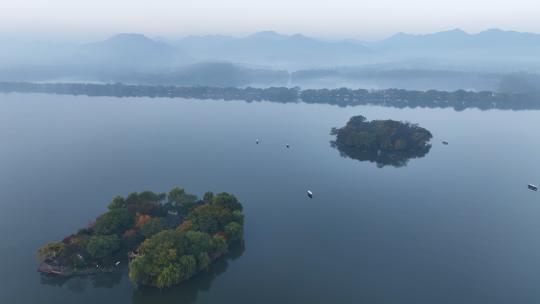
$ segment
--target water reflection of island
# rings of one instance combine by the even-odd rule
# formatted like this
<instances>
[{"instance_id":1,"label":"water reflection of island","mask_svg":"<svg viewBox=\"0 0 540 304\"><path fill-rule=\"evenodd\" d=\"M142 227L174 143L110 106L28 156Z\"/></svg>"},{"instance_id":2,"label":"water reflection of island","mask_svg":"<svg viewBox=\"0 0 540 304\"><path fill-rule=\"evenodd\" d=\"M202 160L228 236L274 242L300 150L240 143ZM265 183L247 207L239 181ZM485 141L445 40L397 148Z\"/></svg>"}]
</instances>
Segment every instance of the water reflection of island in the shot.
<instances>
[{"instance_id":1,"label":"water reflection of island","mask_svg":"<svg viewBox=\"0 0 540 304\"><path fill-rule=\"evenodd\" d=\"M339 150L341 156L344 157L354 159L361 161L367 161L375 163L379 169L386 166L403 167L407 165L410 159L425 157L429 152L432 146L428 146L423 149L414 151L389 152L387 151L358 151L353 148L338 145L332 141L331 146Z\"/></svg>"},{"instance_id":2,"label":"water reflection of island","mask_svg":"<svg viewBox=\"0 0 540 304\"><path fill-rule=\"evenodd\" d=\"M162 290L151 287L140 287L134 290L132 296L132 303L138 303L160 302L169 303L175 302L184 303L192 303L196 301L200 292L208 291L215 279L226 271L230 261L238 259L245 252L245 246L243 242L234 244L226 255L222 259L218 259L207 271L199 273L190 280L185 282L178 286ZM123 280L127 280L127 266L117 272L109 273L103 273L81 276L62 277L48 274L41 274L40 280L41 284L56 287L65 288L71 292L77 294L82 294L89 288L101 288L110 289L120 284Z\"/></svg>"},{"instance_id":3,"label":"water reflection of island","mask_svg":"<svg viewBox=\"0 0 540 304\"><path fill-rule=\"evenodd\" d=\"M338 129L334 128L330 134L336 135L336 140L331 142L332 147L338 149L341 156L364 161L375 162L379 168L386 166L405 167L410 159L424 157L431 149L429 142L433 135L429 131L414 124L390 120L379 120L367 121L365 117L361 116L355 116L350 119L346 126Z\"/></svg>"},{"instance_id":4,"label":"water reflection of island","mask_svg":"<svg viewBox=\"0 0 540 304\"><path fill-rule=\"evenodd\" d=\"M66 287L69 291L77 294L81 294L87 289L90 284L92 288L105 288L110 289L121 283L123 277L127 277L127 267L125 267L117 272L107 273L100 273L92 275L81 276L65 277L42 273L40 276L40 281L42 285L46 285L58 287Z\"/></svg>"}]
</instances>

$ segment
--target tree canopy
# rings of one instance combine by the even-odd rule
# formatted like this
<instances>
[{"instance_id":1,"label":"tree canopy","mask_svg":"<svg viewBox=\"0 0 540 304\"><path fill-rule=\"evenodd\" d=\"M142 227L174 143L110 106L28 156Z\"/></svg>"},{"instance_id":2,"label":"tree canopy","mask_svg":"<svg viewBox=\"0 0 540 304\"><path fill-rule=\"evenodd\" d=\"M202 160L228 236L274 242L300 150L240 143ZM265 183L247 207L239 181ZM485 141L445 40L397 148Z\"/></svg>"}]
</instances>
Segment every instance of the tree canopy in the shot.
<instances>
[{"instance_id":1,"label":"tree canopy","mask_svg":"<svg viewBox=\"0 0 540 304\"><path fill-rule=\"evenodd\" d=\"M183 223L175 229L164 230L145 240L139 248L140 256L134 259L130 266L129 276L134 282L144 285L149 285L161 288L172 286L190 278L196 273L207 269L213 260L227 252L229 244L242 240L243 234L243 217L241 213L242 206L234 196L226 193L222 193L215 196L208 192L205 197L208 202L202 204L194 208L188 215ZM182 191L174 190L173 199L178 199L184 195Z\"/></svg>"},{"instance_id":2,"label":"tree canopy","mask_svg":"<svg viewBox=\"0 0 540 304\"><path fill-rule=\"evenodd\" d=\"M104 258L112 254L120 248L120 238L116 235L97 235L90 238L86 248L88 252L92 258L99 259Z\"/></svg>"},{"instance_id":3,"label":"tree canopy","mask_svg":"<svg viewBox=\"0 0 540 304\"><path fill-rule=\"evenodd\" d=\"M164 288L178 284L190 278L196 273L207 269L213 261L226 253L231 244L242 240L243 224L242 206L234 195L225 193L215 195L211 192L204 193L204 200L200 200L194 195L186 193L184 189L176 187L167 194L148 191L131 193L125 198L117 196L108 205L108 211L98 217L94 223L59 242L47 244L41 247L36 254L39 261L48 266L39 268L47 271L54 265L71 271L65 273L76 274L78 270L93 269L92 265L109 266L120 258L126 259L130 251L137 253L129 264L129 276L134 283Z\"/></svg>"},{"instance_id":4,"label":"tree canopy","mask_svg":"<svg viewBox=\"0 0 540 304\"><path fill-rule=\"evenodd\" d=\"M118 208L109 211L97 218L97 219L93 227L94 232L99 235L103 235L118 234L124 231L133 224L134 220L133 216L127 209L123 208Z\"/></svg>"},{"instance_id":5,"label":"tree canopy","mask_svg":"<svg viewBox=\"0 0 540 304\"><path fill-rule=\"evenodd\" d=\"M336 135L336 139L332 143L333 146L338 148L343 155L356 159L374 161L380 166L388 165L399 166L405 165L410 158L422 157L428 153L431 147L430 141L432 137L431 132L415 124L391 120L377 120L369 121L363 116L353 116L343 128L333 128L331 134Z\"/></svg>"}]
</instances>

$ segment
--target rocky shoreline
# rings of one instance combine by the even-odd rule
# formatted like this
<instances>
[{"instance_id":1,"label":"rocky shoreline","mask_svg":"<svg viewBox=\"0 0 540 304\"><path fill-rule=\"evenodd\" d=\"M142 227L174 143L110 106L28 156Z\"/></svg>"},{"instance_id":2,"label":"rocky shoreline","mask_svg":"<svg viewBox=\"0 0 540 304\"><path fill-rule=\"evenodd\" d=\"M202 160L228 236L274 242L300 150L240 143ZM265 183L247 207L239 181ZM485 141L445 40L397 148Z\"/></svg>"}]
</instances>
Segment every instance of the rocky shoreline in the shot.
<instances>
[{"instance_id":1,"label":"rocky shoreline","mask_svg":"<svg viewBox=\"0 0 540 304\"><path fill-rule=\"evenodd\" d=\"M92 275L100 273L114 273L120 271L121 267L117 266L102 266L96 265L95 267L75 268L69 266L59 265L55 264L54 261L45 261L39 264L37 271L41 273L59 276L64 277L79 276Z\"/></svg>"}]
</instances>

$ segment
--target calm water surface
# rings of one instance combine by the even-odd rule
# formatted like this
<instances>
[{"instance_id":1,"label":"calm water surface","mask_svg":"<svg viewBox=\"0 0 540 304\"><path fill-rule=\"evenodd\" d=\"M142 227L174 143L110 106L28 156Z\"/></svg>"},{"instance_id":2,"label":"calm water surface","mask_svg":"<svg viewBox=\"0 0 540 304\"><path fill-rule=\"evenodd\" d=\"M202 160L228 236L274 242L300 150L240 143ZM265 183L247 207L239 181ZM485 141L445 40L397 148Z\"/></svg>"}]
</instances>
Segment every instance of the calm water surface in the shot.
<instances>
[{"instance_id":1,"label":"calm water surface","mask_svg":"<svg viewBox=\"0 0 540 304\"><path fill-rule=\"evenodd\" d=\"M540 303L540 194L526 189L528 183L540 184L540 111L492 111L437 109L397 109L365 106L342 108L324 105L258 103L131 98L96 98L67 96L0 94L0 270L3 278L0 284L1 303L426 303ZM138 289L122 274L60 280L38 275L33 252L44 243L57 240L85 225L103 211L112 196L148 189L163 192L178 184L199 195L208 190L233 192L244 203L246 217L245 248L236 248L227 261L222 260L184 286L165 291ZM418 123L434 133L433 148L425 157L410 160L407 166L398 168L345 158L330 146L330 128L344 125L351 116L360 114L372 119L390 118ZM306 189L314 191L314 200L307 199ZM440 144L448 139L450 146Z\"/></svg>"}]
</instances>

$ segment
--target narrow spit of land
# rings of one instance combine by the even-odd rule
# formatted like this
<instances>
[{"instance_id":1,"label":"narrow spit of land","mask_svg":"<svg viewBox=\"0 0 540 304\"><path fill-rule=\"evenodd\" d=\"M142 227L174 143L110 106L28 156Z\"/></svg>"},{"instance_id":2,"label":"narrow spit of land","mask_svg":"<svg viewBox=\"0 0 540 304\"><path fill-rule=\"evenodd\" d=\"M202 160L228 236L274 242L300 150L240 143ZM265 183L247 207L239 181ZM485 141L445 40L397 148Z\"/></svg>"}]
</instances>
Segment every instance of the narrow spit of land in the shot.
<instances>
[{"instance_id":1,"label":"narrow spit of land","mask_svg":"<svg viewBox=\"0 0 540 304\"><path fill-rule=\"evenodd\" d=\"M319 104L328 104L340 106L375 105L403 108L414 108L418 107L435 108L453 108L457 110L462 110L468 108L477 108L483 110L494 109L517 110L540 109L540 93L521 94L513 93L499 93L488 91L479 92L460 90L451 92L434 90L422 91L395 89L373 90L343 88L337 89L306 89L281 87L259 88L188 87L115 84L87 84L75 83L41 84L21 82L0 82L0 93L40 93L74 95L128 97L155 97L224 100L267 101L282 103L292 103L299 102Z\"/></svg>"}]
</instances>

